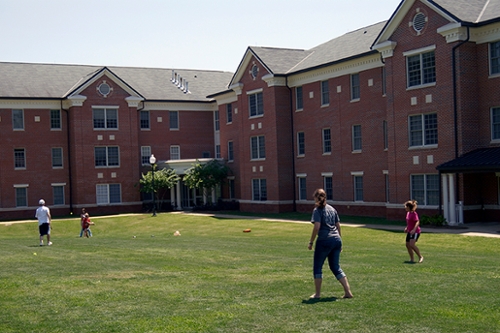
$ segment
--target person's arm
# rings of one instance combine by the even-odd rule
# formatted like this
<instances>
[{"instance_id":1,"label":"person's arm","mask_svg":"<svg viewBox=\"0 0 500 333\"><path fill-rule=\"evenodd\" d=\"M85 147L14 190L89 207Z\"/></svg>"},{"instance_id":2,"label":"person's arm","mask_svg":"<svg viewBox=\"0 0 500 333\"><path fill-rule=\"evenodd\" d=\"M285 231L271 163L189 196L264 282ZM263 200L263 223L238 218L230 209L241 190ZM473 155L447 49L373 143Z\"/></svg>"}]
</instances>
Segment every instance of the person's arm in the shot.
<instances>
[{"instance_id":1,"label":"person's arm","mask_svg":"<svg viewBox=\"0 0 500 333\"><path fill-rule=\"evenodd\" d=\"M316 238L321 225L321 223L319 222L314 222L314 226L313 227L311 236L310 241L308 245L308 249L311 250L314 243L314 241Z\"/></svg>"},{"instance_id":2,"label":"person's arm","mask_svg":"<svg viewBox=\"0 0 500 333\"><path fill-rule=\"evenodd\" d=\"M418 218L416 222L415 221L415 225L414 227L411 231L410 233L412 234L416 234L415 233L418 228L420 224L420 222Z\"/></svg>"},{"instance_id":3,"label":"person's arm","mask_svg":"<svg viewBox=\"0 0 500 333\"><path fill-rule=\"evenodd\" d=\"M341 227L340 222L336 222L336 226L340 237L342 236L341 233Z\"/></svg>"}]
</instances>

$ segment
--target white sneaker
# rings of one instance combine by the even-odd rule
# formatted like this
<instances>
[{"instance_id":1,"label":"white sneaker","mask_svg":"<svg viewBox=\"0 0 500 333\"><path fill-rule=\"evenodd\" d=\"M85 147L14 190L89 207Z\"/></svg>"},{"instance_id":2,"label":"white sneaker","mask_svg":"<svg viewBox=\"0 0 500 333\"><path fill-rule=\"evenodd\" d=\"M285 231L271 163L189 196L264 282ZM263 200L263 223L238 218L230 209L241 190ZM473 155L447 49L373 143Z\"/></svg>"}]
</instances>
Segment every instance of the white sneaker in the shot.
<instances>
[{"instance_id":1,"label":"white sneaker","mask_svg":"<svg viewBox=\"0 0 500 333\"><path fill-rule=\"evenodd\" d=\"M43 241L44 240L40 241L40 246L43 246Z\"/></svg>"},{"instance_id":2,"label":"white sneaker","mask_svg":"<svg viewBox=\"0 0 500 333\"><path fill-rule=\"evenodd\" d=\"M48 246L52 245L52 242L48 242Z\"/></svg>"}]
</instances>

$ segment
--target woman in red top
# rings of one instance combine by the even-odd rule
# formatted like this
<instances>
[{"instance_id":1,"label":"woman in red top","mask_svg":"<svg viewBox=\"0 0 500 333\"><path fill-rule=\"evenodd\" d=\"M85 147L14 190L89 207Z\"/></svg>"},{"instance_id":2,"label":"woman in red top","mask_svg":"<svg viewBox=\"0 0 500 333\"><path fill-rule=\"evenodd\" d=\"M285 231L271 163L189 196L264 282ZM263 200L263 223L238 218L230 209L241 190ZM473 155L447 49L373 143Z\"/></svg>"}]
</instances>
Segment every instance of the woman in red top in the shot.
<instances>
[{"instance_id":1,"label":"woman in red top","mask_svg":"<svg viewBox=\"0 0 500 333\"><path fill-rule=\"evenodd\" d=\"M418 261L419 263L423 262L423 257L420 253L420 251L416 244L417 241L420 236L421 229L420 228L420 223L418 213L416 212L417 206L417 201L413 200L410 200L405 203L406 215L406 221L407 225L405 229L406 237L406 247L410 256L410 262L414 264L414 253L416 253L419 259Z\"/></svg>"}]
</instances>

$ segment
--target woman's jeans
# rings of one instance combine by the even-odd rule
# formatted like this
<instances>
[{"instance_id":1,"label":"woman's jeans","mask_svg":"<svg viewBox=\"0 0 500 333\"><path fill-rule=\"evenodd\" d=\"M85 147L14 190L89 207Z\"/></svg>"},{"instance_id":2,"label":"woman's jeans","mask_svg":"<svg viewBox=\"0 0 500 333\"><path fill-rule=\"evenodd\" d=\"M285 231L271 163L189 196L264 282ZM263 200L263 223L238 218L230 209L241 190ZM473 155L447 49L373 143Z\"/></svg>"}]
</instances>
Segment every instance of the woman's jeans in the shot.
<instances>
[{"instance_id":1,"label":"woman's jeans","mask_svg":"<svg viewBox=\"0 0 500 333\"><path fill-rule=\"evenodd\" d=\"M346 276L341 268L339 263L342 246L342 241L340 237L332 237L325 239L318 239L316 243L314 255L314 259L313 270L314 278L322 278L322 270L324 262L328 258L329 267L335 277L339 280Z\"/></svg>"}]
</instances>

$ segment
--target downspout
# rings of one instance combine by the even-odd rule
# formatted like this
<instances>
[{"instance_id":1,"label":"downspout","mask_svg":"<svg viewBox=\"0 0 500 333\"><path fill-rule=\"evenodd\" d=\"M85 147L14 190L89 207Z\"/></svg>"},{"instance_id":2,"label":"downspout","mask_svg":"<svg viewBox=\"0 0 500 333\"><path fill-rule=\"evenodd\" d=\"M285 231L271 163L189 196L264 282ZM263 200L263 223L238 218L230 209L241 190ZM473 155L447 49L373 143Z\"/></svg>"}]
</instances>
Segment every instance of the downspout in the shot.
<instances>
[{"instance_id":1,"label":"downspout","mask_svg":"<svg viewBox=\"0 0 500 333\"><path fill-rule=\"evenodd\" d=\"M286 87L287 87L289 91L290 105L290 109L291 133L292 143L291 148L292 152L291 157L292 155L292 173L293 195L293 212L297 211L296 195L296 191L295 162L295 158L294 143L293 143L295 135L294 134L294 119L293 98L292 89L289 87L288 82L288 75L286 78Z\"/></svg>"},{"instance_id":2,"label":"downspout","mask_svg":"<svg viewBox=\"0 0 500 333\"><path fill-rule=\"evenodd\" d=\"M470 38L470 29L467 25L467 38L456 45L452 48L452 70L453 92L453 96L454 130L455 158L458 158L458 102L457 89L456 56L456 50L462 45L468 42ZM442 185L439 186L440 191L439 196L439 214L443 216L442 201ZM458 182L456 178L455 185L456 199L458 202ZM440 182L441 184L441 172L439 172ZM455 172L455 178L458 176Z\"/></svg>"},{"instance_id":3,"label":"downspout","mask_svg":"<svg viewBox=\"0 0 500 333\"><path fill-rule=\"evenodd\" d=\"M70 127L69 114L69 110L64 109L63 106L63 102L62 98L60 102L61 106L61 110L66 112L66 116L67 138L67 154L68 166L69 188L69 203L70 213L72 216L73 212L73 199L72 178L71 156L70 134Z\"/></svg>"}]
</instances>

